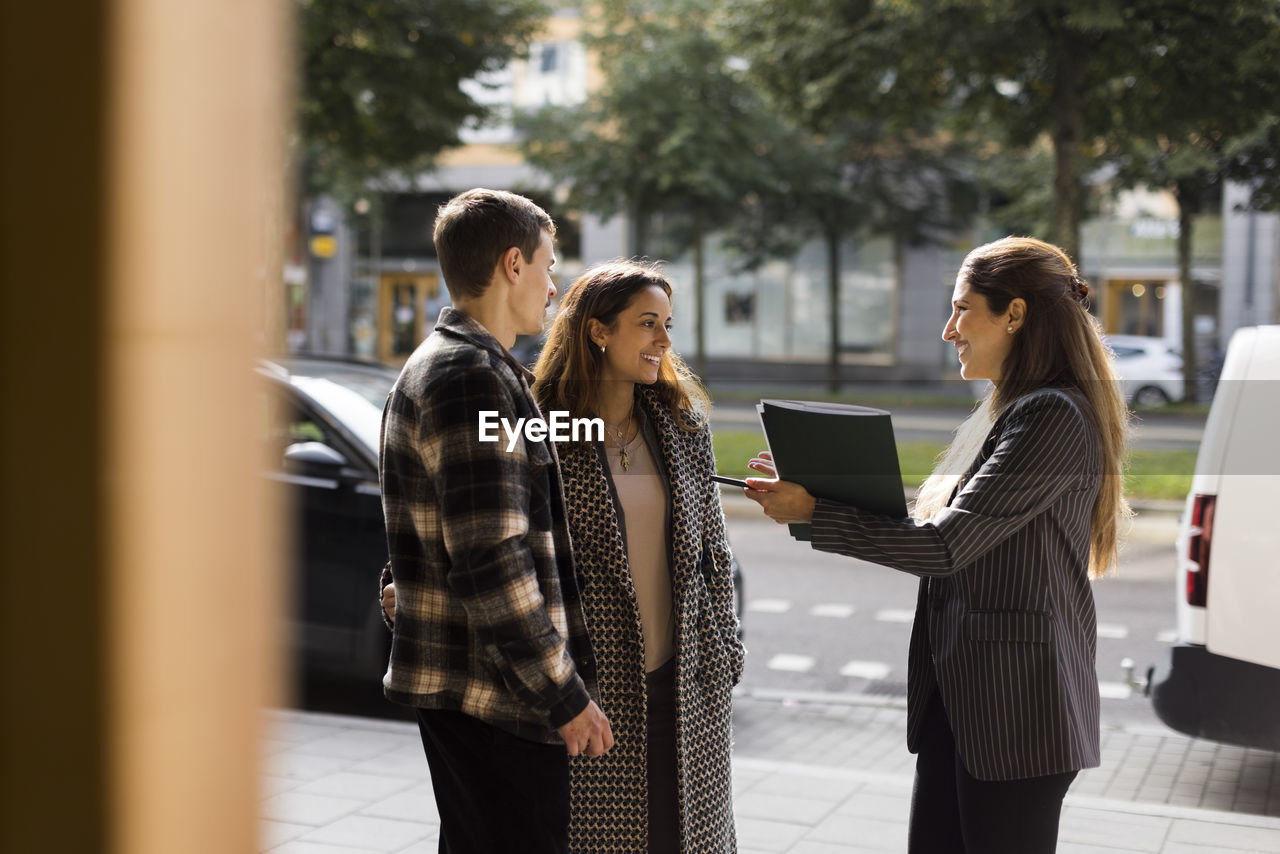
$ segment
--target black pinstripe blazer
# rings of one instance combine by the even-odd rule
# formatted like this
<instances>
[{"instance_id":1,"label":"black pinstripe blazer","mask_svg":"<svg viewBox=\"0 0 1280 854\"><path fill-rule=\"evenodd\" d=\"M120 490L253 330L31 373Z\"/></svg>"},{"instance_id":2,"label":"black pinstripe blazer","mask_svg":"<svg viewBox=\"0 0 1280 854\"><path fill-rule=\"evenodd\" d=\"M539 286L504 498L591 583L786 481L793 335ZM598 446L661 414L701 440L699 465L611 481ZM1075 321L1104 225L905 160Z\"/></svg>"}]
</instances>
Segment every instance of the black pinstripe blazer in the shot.
<instances>
[{"instance_id":1,"label":"black pinstripe blazer","mask_svg":"<svg viewBox=\"0 0 1280 854\"><path fill-rule=\"evenodd\" d=\"M935 687L939 691L965 768L980 780L1007 780L1065 772L1099 765L1099 695L1096 671L1096 615L1088 574L1091 510L1099 490L1101 471L1098 437L1084 397L1075 389L1042 388L1019 399L997 419L980 452L948 504L928 522L889 519L820 499L814 513L812 547L855 557L921 576L908 665L908 748L916 753L923 713Z\"/></svg>"}]
</instances>

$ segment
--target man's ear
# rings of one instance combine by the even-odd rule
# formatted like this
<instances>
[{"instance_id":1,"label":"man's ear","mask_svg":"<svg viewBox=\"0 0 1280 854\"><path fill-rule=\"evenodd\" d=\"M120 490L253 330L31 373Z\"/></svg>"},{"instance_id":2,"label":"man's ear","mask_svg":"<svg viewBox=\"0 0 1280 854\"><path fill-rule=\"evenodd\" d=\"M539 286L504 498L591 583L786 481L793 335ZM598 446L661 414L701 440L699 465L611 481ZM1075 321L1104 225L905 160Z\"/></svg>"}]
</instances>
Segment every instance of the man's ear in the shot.
<instances>
[{"instance_id":1,"label":"man's ear","mask_svg":"<svg viewBox=\"0 0 1280 854\"><path fill-rule=\"evenodd\" d=\"M520 273L525 262L519 247L511 247L500 255L499 265L501 275L512 284L518 283Z\"/></svg>"}]
</instances>

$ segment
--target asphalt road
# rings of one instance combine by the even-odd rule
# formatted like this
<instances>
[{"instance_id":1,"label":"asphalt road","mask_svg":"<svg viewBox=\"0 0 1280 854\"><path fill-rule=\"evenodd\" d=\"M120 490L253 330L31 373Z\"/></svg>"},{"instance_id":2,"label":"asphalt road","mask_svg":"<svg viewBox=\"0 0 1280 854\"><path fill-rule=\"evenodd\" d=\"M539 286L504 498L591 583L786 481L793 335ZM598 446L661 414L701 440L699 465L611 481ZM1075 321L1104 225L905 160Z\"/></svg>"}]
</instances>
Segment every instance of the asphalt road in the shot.
<instances>
[{"instance_id":1,"label":"asphalt road","mask_svg":"<svg viewBox=\"0 0 1280 854\"><path fill-rule=\"evenodd\" d=\"M729 518L730 539L745 574L744 638L749 652L742 688L756 696L827 702L866 702L869 697L905 697L907 650L917 586L916 577L856 560L817 552L789 537L785 529L767 520L735 516ZM1098 664L1104 726L1160 726L1147 699L1128 691L1119 664L1124 657L1135 659L1139 675L1166 655L1174 622L1174 557L1171 537L1169 542L1128 542L1124 548L1118 572L1094 584L1099 626Z\"/></svg>"},{"instance_id":2,"label":"asphalt road","mask_svg":"<svg viewBox=\"0 0 1280 854\"><path fill-rule=\"evenodd\" d=\"M892 702L905 696L906 656L917 581L913 576L847 558L821 553L791 539L784 528L753 514L745 499L725 496L733 505L728 519L731 543L744 571L746 668L741 689L760 697L819 702ZM1157 525L1155 538L1147 528L1141 539L1125 543L1118 572L1094 584L1099 626L1098 663L1104 727L1161 727L1147 699L1126 690L1120 668L1121 658L1133 658L1140 676L1166 656L1174 621L1174 557L1171 532L1165 542L1150 542L1164 535ZM316 711L411 720L410 712L385 700L376 681L337 680L317 673L295 677L290 705Z\"/></svg>"}]
</instances>

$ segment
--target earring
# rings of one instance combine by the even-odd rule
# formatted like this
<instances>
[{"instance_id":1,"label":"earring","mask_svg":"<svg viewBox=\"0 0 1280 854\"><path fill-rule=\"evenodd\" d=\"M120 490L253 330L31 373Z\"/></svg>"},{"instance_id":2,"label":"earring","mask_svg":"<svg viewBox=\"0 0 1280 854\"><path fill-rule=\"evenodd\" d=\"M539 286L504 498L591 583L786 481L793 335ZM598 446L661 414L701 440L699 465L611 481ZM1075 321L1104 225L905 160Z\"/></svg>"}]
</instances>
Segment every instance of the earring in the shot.
<instances>
[{"instance_id":1,"label":"earring","mask_svg":"<svg viewBox=\"0 0 1280 854\"><path fill-rule=\"evenodd\" d=\"M602 355L606 353L606 345L602 344L601 343L600 348Z\"/></svg>"},{"instance_id":2,"label":"earring","mask_svg":"<svg viewBox=\"0 0 1280 854\"><path fill-rule=\"evenodd\" d=\"M1012 326L1011 325L1007 327L1007 333L1012 334L1014 330Z\"/></svg>"}]
</instances>

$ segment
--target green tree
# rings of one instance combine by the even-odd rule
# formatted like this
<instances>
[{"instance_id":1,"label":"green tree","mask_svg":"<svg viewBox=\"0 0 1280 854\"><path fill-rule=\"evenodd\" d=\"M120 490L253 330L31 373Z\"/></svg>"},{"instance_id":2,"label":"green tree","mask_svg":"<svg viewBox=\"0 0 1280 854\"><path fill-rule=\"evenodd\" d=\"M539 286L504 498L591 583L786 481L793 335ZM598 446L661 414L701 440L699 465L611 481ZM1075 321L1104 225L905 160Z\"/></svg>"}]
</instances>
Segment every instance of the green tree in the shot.
<instances>
[{"instance_id":1,"label":"green tree","mask_svg":"<svg viewBox=\"0 0 1280 854\"><path fill-rule=\"evenodd\" d=\"M876 233L891 236L896 250L940 238L964 222L976 207L975 180L978 165L970 135L958 133L946 123L948 100L940 66L927 50L903 51L900 38L907 19L900 4L820 0L816 3L772 3L766 16L752 0L726 0L724 25L733 48L749 61L751 77L768 96L771 108L802 128L786 150L790 161L779 170L786 178L781 183L791 197L773 202L783 214L774 218L821 237L826 247L830 312L828 386L837 391L840 371L840 245L851 234Z\"/></svg>"},{"instance_id":2,"label":"green tree","mask_svg":"<svg viewBox=\"0 0 1280 854\"><path fill-rule=\"evenodd\" d=\"M1134 104L1130 81L1148 76L1153 56L1152 33L1171 16L1186 15L1192 6L1206 45L1228 24L1214 12L1226 4L1201 0L902 0L895 2L828 0L779 3L762 16L753 0L729 0L737 41L771 90L792 104L814 126L841 115L897 117L900 124L918 113L950 112L949 128L955 133L985 141L989 150L1034 148L1046 137L1053 153L1052 198L1047 235L1080 263L1079 233L1085 198L1082 176L1094 165L1098 138L1125 119Z\"/></svg>"},{"instance_id":3,"label":"green tree","mask_svg":"<svg viewBox=\"0 0 1280 854\"><path fill-rule=\"evenodd\" d=\"M840 389L841 324L841 247L847 237L869 233L890 236L896 251L937 239L962 223L975 204L968 152L922 124L915 129L890 132L883 121L849 119L828 123L822 134L789 127L768 165L770 178L753 201L760 212L737 223L731 239L749 264L771 256L789 256L817 235L825 246L828 301L828 389L834 393Z\"/></svg>"},{"instance_id":4,"label":"green tree","mask_svg":"<svg viewBox=\"0 0 1280 854\"><path fill-rule=\"evenodd\" d=\"M1280 113L1272 111L1261 119L1255 129L1229 142L1225 148L1226 174L1232 180L1239 181L1251 186L1250 209L1280 211Z\"/></svg>"},{"instance_id":5,"label":"green tree","mask_svg":"<svg viewBox=\"0 0 1280 854\"><path fill-rule=\"evenodd\" d=\"M764 167L772 145L779 139L778 125L707 28L708 4L695 0L645 4L603 3L596 21L597 35L587 41L598 54L605 83L580 109L548 108L518 120L526 159L569 187L569 203L607 218L625 211L632 225L631 252L642 255L648 246L647 224L656 213L682 224L675 232L692 253L694 272L696 370L705 374L705 244L708 235L739 215L745 201L769 179Z\"/></svg>"},{"instance_id":6,"label":"green tree","mask_svg":"<svg viewBox=\"0 0 1280 854\"><path fill-rule=\"evenodd\" d=\"M429 167L440 150L459 144L458 131L465 123L484 121L489 112L459 86L462 81L500 69L523 50L549 12L543 0L297 0L300 62L300 89L295 157L302 174L303 194L322 190L342 196L357 192L364 181L396 169L408 175Z\"/></svg>"},{"instance_id":7,"label":"green tree","mask_svg":"<svg viewBox=\"0 0 1280 854\"><path fill-rule=\"evenodd\" d=\"M1142 185L1167 188L1176 200L1179 213L1178 264L1182 293L1182 342L1186 398L1195 400L1198 361L1194 333L1195 282L1191 274L1193 229L1196 215L1219 202L1224 182L1237 174L1258 185L1258 204L1268 204L1267 188L1276 186L1277 172L1273 108L1280 85L1280 3L1273 0L1237 0L1228 4L1201 0L1151 0L1165 14L1149 16L1135 24L1134 41L1141 46L1144 75L1123 80L1129 98L1126 114L1103 134L1108 154L1119 167L1117 185Z\"/></svg>"}]
</instances>

